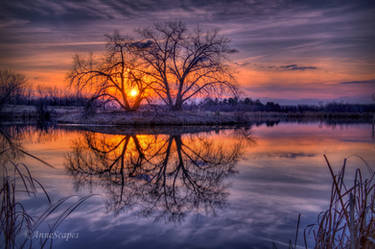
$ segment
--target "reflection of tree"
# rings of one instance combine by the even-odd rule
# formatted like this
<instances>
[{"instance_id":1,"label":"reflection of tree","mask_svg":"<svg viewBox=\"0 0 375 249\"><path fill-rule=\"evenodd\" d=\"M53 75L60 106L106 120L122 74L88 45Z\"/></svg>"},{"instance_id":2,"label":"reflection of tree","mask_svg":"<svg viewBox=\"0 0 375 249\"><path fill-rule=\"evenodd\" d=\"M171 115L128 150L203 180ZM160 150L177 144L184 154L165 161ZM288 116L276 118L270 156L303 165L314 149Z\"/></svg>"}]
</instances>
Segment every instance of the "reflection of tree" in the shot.
<instances>
[{"instance_id":1,"label":"reflection of tree","mask_svg":"<svg viewBox=\"0 0 375 249\"><path fill-rule=\"evenodd\" d=\"M173 219L181 219L185 213L193 210L198 211L214 212L216 207L221 207L225 204L226 196L223 180L233 172L234 165L240 154L240 143L238 139L224 147L225 144L203 134L199 135L107 135L88 132L80 139L75 142L72 152L67 155L68 161L67 166L68 170L75 178L78 186L95 183L104 186L107 190L110 196L107 206L110 211L118 212L125 208L129 210L132 206L146 216L155 214L157 218L166 217Z\"/></svg>"},{"instance_id":2,"label":"reflection of tree","mask_svg":"<svg viewBox=\"0 0 375 249\"><path fill-rule=\"evenodd\" d=\"M20 160L25 156L32 158L40 162L45 165L53 168L53 166L40 158L35 156L24 150L22 143L26 138L30 142L43 142L55 139L59 137L61 130L55 129L42 130L37 127L29 126L4 126L0 125L0 161L2 166L6 165L11 162L11 164L16 163Z\"/></svg>"},{"instance_id":3,"label":"reflection of tree","mask_svg":"<svg viewBox=\"0 0 375 249\"><path fill-rule=\"evenodd\" d=\"M21 147L21 133L17 127L4 127L0 126L0 160L4 165L10 160L15 160L21 156L23 155L20 153Z\"/></svg>"}]
</instances>

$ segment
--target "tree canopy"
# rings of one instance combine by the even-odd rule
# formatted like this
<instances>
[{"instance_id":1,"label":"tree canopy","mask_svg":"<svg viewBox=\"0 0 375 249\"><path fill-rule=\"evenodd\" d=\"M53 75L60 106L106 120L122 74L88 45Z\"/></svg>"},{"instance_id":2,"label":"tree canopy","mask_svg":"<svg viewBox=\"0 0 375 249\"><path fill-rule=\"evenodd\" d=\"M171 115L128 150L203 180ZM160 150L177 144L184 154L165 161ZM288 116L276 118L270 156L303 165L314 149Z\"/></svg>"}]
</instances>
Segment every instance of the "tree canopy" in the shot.
<instances>
[{"instance_id":1,"label":"tree canopy","mask_svg":"<svg viewBox=\"0 0 375 249\"><path fill-rule=\"evenodd\" d=\"M169 23L155 24L149 28L137 30L138 35L137 39L132 39L127 36L121 36L117 31L112 35L107 35L107 53L102 59L96 60L91 56L85 59L75 55L73 68L69 76L71 84L75 86L82 91L94 92L91 100L102 99L117 102L124 110L137 110L143 100L156 96L172 110L181 110L185 102L195 97L217 96L225 91L226 95L237 94L231 69L227 62L226 55L235 51L229 47L229 39L218 35L218 31L211 31L203 32L199 27L194 30L190 30L181 22L167 22Z\"/></svg>"},{"instance_id":2,"label":"tree canopy","mask_svg":"<svg viewBox=\"0 0 375 249\"><path fill-rule=\"evenodd\" d=\"M190 30L181 22L167 22L169 23L156 24L149 28L142 29L138 31L141 37L136 53L142 60L141 72L147 75L150 80L150 86L155 93L160 97L162 101L172 109L177 110L182 109L183 103L194 97L215 94L220 94L224 90L229 90L229 93L236 94L236 89L232 72L229 65L226 62L226 54L234 52L229 45L229 39L219 36L217 31L211 31L203 32L199 27L194 30Z\"/></svg>"},{"instance_id":3,"label":"tree canopy","mask_svg":"<svg viewBox=\"0 0 375 249\"><path fill-rule=\"evenodd\" d=\"M106 53L102 58L96 59L91 55L87 58L83 58L77 55L74 58L74 62L73 67L68 77L71 85L76 87L80 91L91 94L91 101L102 99L106 101L115 101L119 106L125 110L130 111L138 109L141 103L147 96L148 83L144 80L144 74L139 70L134 70L137 66L137 59L131 51L131 44L134 42L129 38L125 36L121 36L117 31L112 35L106 35L108 41L106 47Z\"/></svg>"},{"instance_id":4,"label":"tree canopy","mask_svg":"<svg viewBox=\"0 0 375 249\"><path fill-rule=\"evenodd\" d=\"M12 70L2 69L4 70L0 70L0 110L6 104L10 102L14 97L22 93L24 87L26 83L26 79L24 75L17 73L10 71Z\"/></svg>"}]
</instances>

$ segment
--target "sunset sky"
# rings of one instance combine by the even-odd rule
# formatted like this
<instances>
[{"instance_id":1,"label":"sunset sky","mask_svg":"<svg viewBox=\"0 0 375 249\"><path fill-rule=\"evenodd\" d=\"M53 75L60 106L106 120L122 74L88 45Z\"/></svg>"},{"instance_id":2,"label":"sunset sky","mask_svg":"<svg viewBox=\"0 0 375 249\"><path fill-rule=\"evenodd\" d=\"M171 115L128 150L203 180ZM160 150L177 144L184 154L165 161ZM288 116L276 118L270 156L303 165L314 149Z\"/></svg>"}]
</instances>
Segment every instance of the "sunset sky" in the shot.
<instances>
[{"instance_id":1,"label":"sunset sky","mask_svg":"<svg viewBox=\"0 0 375 249\"><path fill-rule=\"evenodd\" d=\"M104 35L118 30L123 34L134 34L134 28L146 27L157 21L181 20L194 27L199 24L205 29L219 28L221 34L231 39L232 45L238 52L231 55L231 60L237 71L237 79L243 96L277 101L283 104L306 103L315 103L332 100L339 101L369 103L375 90L375 3L371 1L333 1L313 0L309 1L273 0L267 1L249 0L227 1L223 0L201 1L195 0L185 1L163 0L156 1L146 0L91 0L81 1L67 0L63 1L41 0L15 0L0 2L0 68L9 68L25 74L31 83L65 88L67 84L65 77L71 66L73 54L80 53L86 55L90 52L97 54L103 51L105 43Z\"/></svg>"}]
</instances>

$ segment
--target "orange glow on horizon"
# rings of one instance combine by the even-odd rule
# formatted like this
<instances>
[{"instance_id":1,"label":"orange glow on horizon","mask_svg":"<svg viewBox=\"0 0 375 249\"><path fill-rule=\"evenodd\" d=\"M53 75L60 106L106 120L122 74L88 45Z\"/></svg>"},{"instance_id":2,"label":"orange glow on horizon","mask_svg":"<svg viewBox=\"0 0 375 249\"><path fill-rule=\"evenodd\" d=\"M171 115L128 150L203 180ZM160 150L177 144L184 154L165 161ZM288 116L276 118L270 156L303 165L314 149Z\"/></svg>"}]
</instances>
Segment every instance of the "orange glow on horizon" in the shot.
<instances>
[{"instance_id":1,"label":"orange glow on horizon","mask_svg":"<svg viewBox=\"0 0 375 249\"><path fill-rule=\"evenodd\" d=\"M370 84L340 84L341 82L362 81L369 81L375 78L375 73L372 71L358 69L357 62L347 62L331 60L323 57L319 62L313 61L307 61L299 64L316 66L317 70L293 71L282 71L267 69L267 63L261 64L264 66L260 68L253 66L238 66L232 65L236 72L237 85L242 93L242 97L250 97L254 99L267 97L277 99L315 99L326 100L335 99L345 96L356 96L361 99L367 95L369 99L373 91ZM54 87L74 93L74 89L68 87L69 83L66 77L66 75L72 62L70 56L60 53L53 53L50 55L57 58L64 64L64 68L58 69L39 70L32 68L21 69L13 68L18 72L26 75L31 88L38 86ZM135 85L128 81L124 87L130 102L136 100L139 95L158 98L158 96L150 90ZM43 56L37 60L27 59L22 65L26 65L30 63L45 65L54 64ZM110 93L121 99L122 97L121 93L114 89L110 89ZM150 77L144 75L144 82L153 82ZM279 66L285 65L293 61L287 61L282 63L272 63ZM365 63L361 62L361 68L365 68ZM21 61L14 61L21 66ZM222 98L230 97L223 94Z\"/></svg>"}]
</instances>

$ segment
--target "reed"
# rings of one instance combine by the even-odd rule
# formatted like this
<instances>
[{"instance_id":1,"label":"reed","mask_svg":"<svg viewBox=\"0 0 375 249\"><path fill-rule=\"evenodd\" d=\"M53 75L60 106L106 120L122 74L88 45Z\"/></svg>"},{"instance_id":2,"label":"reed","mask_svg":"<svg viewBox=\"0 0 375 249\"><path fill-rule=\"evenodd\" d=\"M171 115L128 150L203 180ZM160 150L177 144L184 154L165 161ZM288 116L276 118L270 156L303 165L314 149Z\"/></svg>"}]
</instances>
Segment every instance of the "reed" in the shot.
<instances>
[{"instance_id":1,"label":"reed","mask_svg":"<svg viewBox=\"0 0 375 249\"><path fill-rule=\"evenodd\" d=\"M75 210L85 201L92 196L79 197L78 200L71 202L71 198L77 198L76 196L69 196L57 201L53 201L47 191L43 186L31 173L27 165L21 163L17 163L10 159L2 167L2 174L0 186L0 243L1 247L6 249L21 248L53 248L53 238L42 238L38 240L33 240L31 236L36 231L44 224L48 224L49 229L48 233L54 233L59 225ZM30 214L21 201L17 200L20 194L25 194L30 198L35 198L37 193L42 193L46 200L43 211L37 216ZM20 152L35 159L38 159L27 152ZM5 153L2 150L0 154Z\"/></svg>"},{"instance_id":2,"label":"reed","mask_svg":"<svg viewBox=\"0 0 375 249\"><path fill-rule=\"evenodd\" d=\"M347 163L347 159L345 159L343 165L336 175L326 155L323 155L332 179L329 207L323 212L319 214L316 224L309 225L304 229L303 238L305 248L324 249L371 249L375 247L375 173L363 158L359 158L365 163L369 175L365 178L362 170L358 168L355 172L354 182L348 186L345 182L345 174ZM300 217L299 215L298 220L296 236L294 243L290 242L288 247L291 249L297 248L298 232ZM310 238L310 243L307 242Z\"/></svg>"}]
</instances>

